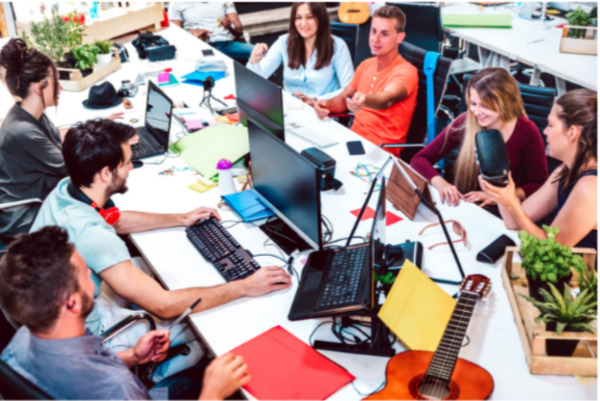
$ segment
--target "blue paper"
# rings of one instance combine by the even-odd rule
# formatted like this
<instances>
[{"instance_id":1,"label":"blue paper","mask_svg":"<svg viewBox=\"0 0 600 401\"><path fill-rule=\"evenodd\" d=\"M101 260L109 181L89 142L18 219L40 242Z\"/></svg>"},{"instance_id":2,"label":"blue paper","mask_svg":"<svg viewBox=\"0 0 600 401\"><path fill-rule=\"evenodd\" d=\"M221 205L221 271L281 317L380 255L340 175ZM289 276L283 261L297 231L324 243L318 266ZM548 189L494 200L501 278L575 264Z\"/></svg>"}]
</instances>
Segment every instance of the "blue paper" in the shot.
<instances>
[{"instance_id":1,"label":"blue paper","mask_svg":"<svg viewBox=\"0 0 600 401\"><path fill-rule=\"evenodd\" d=\"M188 74L182 77L184 83L195 85L202 86L202 82L211 75L215 81L216 81L225 77L225 71L205 72L194 71L194 72Z\"/></svg>"},{"instance_id":2,"label":"blue paper","mask_svg":"<svg viewBox=\"0 0 600 401\"><path fill-rule=\"evenodd\" d=\"M228 195L222 197L229 206L240 215L245 222L253 221L269 217L275 214L263 203L260 200L252 190L248 190Z\"/></svg>"}]
</instances>

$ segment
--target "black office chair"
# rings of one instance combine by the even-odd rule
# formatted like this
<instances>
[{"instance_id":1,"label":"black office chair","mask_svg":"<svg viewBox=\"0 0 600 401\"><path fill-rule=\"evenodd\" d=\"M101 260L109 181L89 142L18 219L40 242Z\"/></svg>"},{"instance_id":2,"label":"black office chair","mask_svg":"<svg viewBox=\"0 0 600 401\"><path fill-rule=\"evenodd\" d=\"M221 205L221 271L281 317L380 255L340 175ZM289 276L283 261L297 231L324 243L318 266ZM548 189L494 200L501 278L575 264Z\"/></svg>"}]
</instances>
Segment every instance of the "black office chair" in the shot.
<instances>
[{"instance_id":1,"label":"black office chair","mask_svg":"<svg viewBox=\"0 0 600 401\"><path fill-rule=\"evenodd\" d=\"M16 372L4 362L0 360L0 394L3 399L10 400L49 400L53 398Z\"/></svg>"},{"instance_id":2,"label":"black office chair","mask_svg":"<svg viewBox=\"0 0 600 401\"><path fill-rule=\"evenodd\" d=\"M344 40L349 50L355 70L358 65L357 61L356 54L358 39L359 29L359 25L355 24L347 24L339 22L331 22L331 31L332 35L336 36Z\"/></svg>"},{"instance_id":3,"label":"black office chair","mask_svg":"<svg viewBox=\"0 0 600 401\"><path fill-rule=\"evenodd\" d=\"M405 41L421 48L426 51L431 51L443 54L444 33L441 20L441 7L436 3L429 3L413 4L391 2L386 4L395 6L401 9L406 16L406 25L405 29L406 37Z\"/></svg>"},{"instance_id":4,"label":"black office chair","mask_svg":"<svg viewBox=\"0 0 600 401\"><path fill-rule=\"evenodd\" d=\"M427 79L423 70L426 51L407 42L403 42L399 47L399 51L402 56L414 66L418 69L419 79L419 86L416 106L406 139L406 144L390 144L382 145L383 148L405 148L401 153L401 159L409 163L412 158L425 144L427 137ZM434 73L434 115L438 113L446 87L450 70L451 59L439 56L436 69Z\"/></svg>"}]
</instances>

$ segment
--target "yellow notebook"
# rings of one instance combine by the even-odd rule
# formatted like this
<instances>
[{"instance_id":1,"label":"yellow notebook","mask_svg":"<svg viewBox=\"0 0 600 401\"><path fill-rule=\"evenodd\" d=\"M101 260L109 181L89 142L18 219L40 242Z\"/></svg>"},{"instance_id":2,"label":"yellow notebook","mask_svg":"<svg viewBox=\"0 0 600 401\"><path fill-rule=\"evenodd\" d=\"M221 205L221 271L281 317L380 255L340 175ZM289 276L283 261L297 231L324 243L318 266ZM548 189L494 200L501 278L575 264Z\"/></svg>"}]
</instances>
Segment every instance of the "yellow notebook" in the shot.
<instances>
[{"instance_id":1,"label":"yellow notebook","mask_svg":"<svg viewBox=\"0 0 600 401\"><path fill-rule=\"evenodd\" d=\"M410 350L418 350L435 351L440 341L457 302L413 264L407 260L404 264L381 309L378 316Z\"/></svg>"}]
</instances>

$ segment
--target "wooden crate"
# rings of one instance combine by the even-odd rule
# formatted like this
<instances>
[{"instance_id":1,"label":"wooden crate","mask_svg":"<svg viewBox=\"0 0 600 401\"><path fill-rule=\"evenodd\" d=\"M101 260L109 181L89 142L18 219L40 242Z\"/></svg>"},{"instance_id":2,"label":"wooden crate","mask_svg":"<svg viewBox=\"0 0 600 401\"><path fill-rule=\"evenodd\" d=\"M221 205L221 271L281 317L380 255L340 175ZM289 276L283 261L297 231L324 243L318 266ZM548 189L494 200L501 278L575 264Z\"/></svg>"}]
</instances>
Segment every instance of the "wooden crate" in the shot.
<instances>
[{"instance_id":1,"label":"wooden crate","mask_svg":"<svg viewBox=\"0 0 600 401\"><path fill-rule=\"evenodd\" d=\"M79 92L84 90L101 80L115 71L121 68L121 62L118 55L114 54L113 58L110 63L101 69L96 70L91 74L83 78L81 71L78 69L57 68L58 71L68 71L70 74L70 80L58 80L65 91Z\"/></svg>"},{"instance_id":2,"label":"wooden crate","mask_svg":"<svg viewBox=\"0 0 600 401\"><path fill-rule=\"evenodd\" d=\"M597 376L597 334L564 332L559 336L554 332L546 332L544 322L536 323L535 318L541 314L533 305L517 294L529 295L528 284L524 269L520 268L522 264L513 262L513 255L519 252L520 247L506 247L505 260L501 275L504 286L506 290L520 338L531 374L566 375ZM579 339L580 341L572 357L550 357L545 354L545 339ZM594 268L596 253L594 249L573 248L573 253L582 254L585 262L590 268Z\"/></svg>"},{"instance_id":3,"label":"wooden crate","mask_svg":"<svg viewBox=\"0 0 600 401\"><path fill-rule=\"evenodd\" d=\"M563 33L560 42L559 52L564 53L569 53L591 55L598 55L597 27L564 26L563 29ZM567 37L569 29L581 29L586 31L584 38L571 38Z\"/></svg>"}]
</instances>

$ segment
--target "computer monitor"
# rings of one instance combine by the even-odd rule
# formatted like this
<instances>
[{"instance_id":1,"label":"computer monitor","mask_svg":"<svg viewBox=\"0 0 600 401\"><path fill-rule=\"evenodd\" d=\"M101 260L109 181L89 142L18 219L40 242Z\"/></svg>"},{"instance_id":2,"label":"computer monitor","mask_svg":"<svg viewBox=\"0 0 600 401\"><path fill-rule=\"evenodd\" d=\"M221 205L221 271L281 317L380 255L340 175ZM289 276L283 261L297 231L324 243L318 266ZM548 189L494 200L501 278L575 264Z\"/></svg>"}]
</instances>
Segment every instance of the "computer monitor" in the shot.
<instances>
[{"instance_id":1,"label":"computer monitor","mask_svg":"<svg viewBox=\"0 0 600 401\"><path fill-rule=\"evenodd\" d=\"M171 100L153 82L149 81L149 85L147 97L145 120L145 126L162 146L168 146L173 104Z\"/></svg>"},{"instance_id":2,"label":"computer monitor","mask_svg":"<svg viewBox=\"0 0 600 401\"><path fill-rule=\"evenodd\" d=\"M371 233L371 255L372 265L375 270L378 270L383 260L386 238L385 234L386 224L386 181L385 177L382 177L381 188L376 208L374 220Z\"/></svg>"},{"instance_id":3,"label":"computer monitor","mask_svg":"<svg viewBox=\"0 0 600 401\"><path fill-rule=\"evenodd\" d=\"M320 250L321 246L321 220L319 176L317 167L289 146L271 134L251 118L248 118L248 131L252 163L251 167L254 193L286 224L303 240L313 249Z\"/></svg>"},{"instance_id":4,"label":"computer monitor","mask_svg":"<svg viewBox=\"0 0 600 401\"><path fill-rule=\"evenodd\" d=\"M236 100L238 107L239 119L243 126L248 126L247 121L249 117L283 140L283 129L284 125L283 106L281 88L240 64L234 61L234 66L236 86Z\"/></svg>"}]
</instances>

